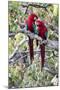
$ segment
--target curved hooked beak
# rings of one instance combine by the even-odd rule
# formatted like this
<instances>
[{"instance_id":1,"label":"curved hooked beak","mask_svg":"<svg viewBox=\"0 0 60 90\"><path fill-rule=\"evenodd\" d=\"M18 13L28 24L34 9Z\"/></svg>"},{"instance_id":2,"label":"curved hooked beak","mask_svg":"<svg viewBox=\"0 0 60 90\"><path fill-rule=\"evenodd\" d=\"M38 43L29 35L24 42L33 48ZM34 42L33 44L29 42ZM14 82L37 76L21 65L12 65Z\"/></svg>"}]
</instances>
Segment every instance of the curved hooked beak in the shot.
<instances>
[{"instance_id":1,"label":"curved hooked beak","mask_svg":"<svg viewBox=\"0 0 60 90\"><path fill-rule=\"evenodd\" d=\"M36 19L38 18L34 17L34 21L38 20Z\"/></svg>"}]
</instances>

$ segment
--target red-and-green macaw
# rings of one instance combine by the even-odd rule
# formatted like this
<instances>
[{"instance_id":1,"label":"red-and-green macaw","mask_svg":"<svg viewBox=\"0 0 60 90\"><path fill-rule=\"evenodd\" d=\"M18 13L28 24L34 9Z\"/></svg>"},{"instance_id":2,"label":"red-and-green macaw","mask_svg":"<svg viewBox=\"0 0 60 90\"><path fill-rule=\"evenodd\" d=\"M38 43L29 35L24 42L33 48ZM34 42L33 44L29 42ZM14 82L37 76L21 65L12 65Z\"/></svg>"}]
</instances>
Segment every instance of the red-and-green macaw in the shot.
<instances>
[{"instance_id":1,"label":"red-and-green macaw","mask_svg":"<svg viewBox=\"0 0 60 90\"><path fill-rule=\"evenodd\" d=\"M43 21L39 20L36 21L36 26L38 31L38 35L44 40L48 39L47 38L48 31ZM41 44L43 45L40 45L41 53L41 68L45 67L44 66L45 58L45 44Z\"/></svg>"},{"instance_id":2,"label":"red-and-green macaw","mask_svg":"<svg viewBox=\"0 0 60 90\"><path fill-rule=\"evenodd\" d=\"M28 30L32 32L33 33L38 33L36 31L36 27L35 23L36 19L38 19L37 15L33 13L32 12L29 16L28 14L28 17L26 21L25 20L26 26L26 30ZM34 58L33 45L33 40L32 38L31 40L29 36L29 45L30 54L31 64Z\"/></svg>"}]
</instances>

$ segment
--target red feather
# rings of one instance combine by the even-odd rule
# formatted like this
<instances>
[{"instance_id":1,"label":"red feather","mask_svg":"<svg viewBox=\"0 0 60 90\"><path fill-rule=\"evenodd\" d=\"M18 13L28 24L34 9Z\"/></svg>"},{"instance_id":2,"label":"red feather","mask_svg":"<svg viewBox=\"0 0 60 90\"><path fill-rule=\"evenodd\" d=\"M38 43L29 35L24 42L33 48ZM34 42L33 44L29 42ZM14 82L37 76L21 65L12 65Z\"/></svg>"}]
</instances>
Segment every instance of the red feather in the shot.
<instances>
[{"instance_id":1,"label":"red feather","mask_svg":"<svg viewBox=\"0 0 60 90\"><path fill-rule=\"evenodd\" d=\"M36 21L37 27L37 29L39 33L39 35L43 40L46 39L45 32L47 32L47 29L43 22L39 20ZM40 45L41 53L41 68L45 67L44 66L45 58L45 44L41 44L43 45Z\"/></svg>"},{"instance_id":2,"label":"red feather","mask_svg":"<svg viewBox=\"0 0 60 90\"><path fill-rule=\"evenodd\" d=\"M34 32L33 24L35 24L35 22L34 18L38 19L36 18L39 18L33 13L30 15L29 15L26 21L26 23L28 26L28 30L32 32ZM32 61L34 58L33 45L33 41L32 38L31 40L29 36L29 44L30 54L31 64L32 62Z\"/></svg>"},{"instance_id":3,"label":"red feather","mask_svg":"<svg viewBox=\"0 0 60 90\"><path fill-rule=\"evenodd\" d=\"M30 55L31 64L34 58L33 46L33 40L32 38L31 40L29 36L29 45Z\"/></svg>"},{"instance_id":4,"label":"red feather","mask_svg":"<svg viewBox=\"0 0 60 90\"><path fill-rule=\"evenodd\" d=\"M41 68L44 67L45 57L45 45L43 43L41 46L40 44L41 54Z\"/></svg>"},{"instance_id":5,"label":"red feather","mask_svg":"<svg viewBox=\"0 0 60 90\"><path fill-rule=\"evenodd\" d=\"M26 21L26 23L28 26L29 31L33 32L34 31L33 24L35 24L35 22L34 18L39 18L33 13L30 15L29 15Z\"/></svg>"}]
</instances>

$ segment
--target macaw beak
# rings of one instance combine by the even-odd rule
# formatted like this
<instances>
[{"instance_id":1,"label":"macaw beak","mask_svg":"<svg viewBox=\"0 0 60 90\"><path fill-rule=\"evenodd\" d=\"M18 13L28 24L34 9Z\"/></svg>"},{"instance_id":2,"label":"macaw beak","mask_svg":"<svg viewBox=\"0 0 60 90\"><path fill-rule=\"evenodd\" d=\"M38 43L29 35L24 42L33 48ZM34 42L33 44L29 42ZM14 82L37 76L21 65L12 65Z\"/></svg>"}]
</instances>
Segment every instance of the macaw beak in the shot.
<instances>
[{"instance_id":1,"label":"macaw beak","mask_svg":"<svg viewBox=\"0 0 60 90\"><path fill-rule=\"evenodd\" d=\"M38 18L34 17L34 21L38 20L36 19Z\"/></svg>"}]
</instances>

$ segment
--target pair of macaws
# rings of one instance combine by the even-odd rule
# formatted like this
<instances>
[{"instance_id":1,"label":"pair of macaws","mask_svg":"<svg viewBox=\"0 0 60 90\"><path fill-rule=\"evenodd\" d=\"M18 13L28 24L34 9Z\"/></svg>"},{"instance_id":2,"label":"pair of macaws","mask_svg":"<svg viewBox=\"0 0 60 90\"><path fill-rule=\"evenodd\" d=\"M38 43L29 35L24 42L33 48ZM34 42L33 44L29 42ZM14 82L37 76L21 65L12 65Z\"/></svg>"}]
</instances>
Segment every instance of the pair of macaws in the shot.
<instances>
[{"instance_id":1,"label":"pair of macaws","mask_svg":"<svg viewBox=\"0 0 60 90\"><path fill-rule=\"evenodd\" d=\"M25 22L26 26L26 30L28 30L35 34L36 34L42 38L44 40L48 39L47 38L47 31L48 33L46 26L45 26L43 21L39 20L38 19L37 15L33 13L30 13L32 14L28 15L28 17L26 21ZM45 44L41 44L43 45L40 45L41 53L41 68L45 67L44 66L45 58ZM34 58L33 44L33 38L32 40L29 36L29 44L30 56L31 64L33 62ZM37 42L37 44L38 44L38 43Z\"/></svg>"}]
</instances>

